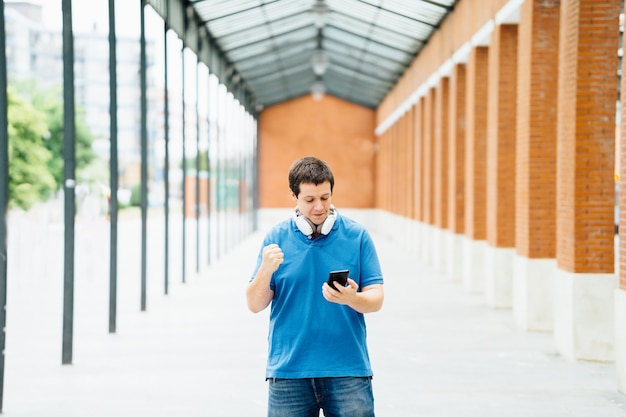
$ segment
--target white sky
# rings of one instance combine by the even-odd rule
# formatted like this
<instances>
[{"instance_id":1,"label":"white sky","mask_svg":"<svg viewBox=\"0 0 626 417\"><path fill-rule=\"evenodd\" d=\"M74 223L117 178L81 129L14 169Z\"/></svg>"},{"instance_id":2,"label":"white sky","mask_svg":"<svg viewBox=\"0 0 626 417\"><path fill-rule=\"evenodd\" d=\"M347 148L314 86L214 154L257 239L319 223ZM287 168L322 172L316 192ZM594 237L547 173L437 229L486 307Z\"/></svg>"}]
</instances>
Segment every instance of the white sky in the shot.
<instances>
[{"instance_id":1,"label":"white sky","mask_svg":"<svg viewBox=\"0 0 626 417\"><path fill-rule=\"evenodd\" d=\"M83 33L95 32L107 35L109 30L109 13L108 6L109 0L72 0L71 5L72 9L73 31L75 35ZM134 37L139 39L140 31L140 6L138 1L116 0L115 6L116 10L116 33L118 37ZM42 13L43 23L47 28L62 30L62 0L27 0L33 3L43 6ZM148 39L156 37L162 39L163 27L163 23L159 16L150 7L146 7L146 35ZM156 65L159 69L162 64L162 40L161 40L155 43ZM176 75L178 69L174 66L171 70L174 75L172 88L175 88L178 81Z\"/></svg>"},{"instance_id":2,"label":"white sky","mask_svg":"<svg viewBox=\"0 0 626 417\"><path fill-rule=\"evenodd\" d=\"M108 34L108 6L109 0L72 0L73 30L75 34L95 31L102 34ZM138 1L116 0L116 32L119 37L134 37L139 38L140 12L140 6ZM155 39L155 47L154 51L156 55L155 64L157 68L157 73L162 73L161 69L163 58L162 43L163 23L159 16L150 7L146 7L146 37ZM62 0L27 0L33 3L42 5L43 20L45 27L62 29ZM175 45L170 44L172 49L169 53L168 58L170 75L168 79L172 90L180 90L180 58L177 54ZM187 93L190 97L194 95L195 88L194 83L195 78L193 64L196 60L192 59L190 63L186 65L187 75ZM177 40L177 36L170 33Z\"/></svg>"},{"instance_id":3,"label":"white sky","mask_svg":"<svg viewBox=\"0 0 626 417\"><path fill-rule=\"evenodd\" d=\"M72 0L72 6L73 28L74 32L88 32L94 30L101 33L108 33L108 0ZM135 1L130 2L127 0L116 0L116 31L119 36L139 36L139 2ZM62 4L61 0L31 0L32 3L43 5L43 16L45 25L54 28L60 28L62 25Z\"/></svg>"}]
</instances>

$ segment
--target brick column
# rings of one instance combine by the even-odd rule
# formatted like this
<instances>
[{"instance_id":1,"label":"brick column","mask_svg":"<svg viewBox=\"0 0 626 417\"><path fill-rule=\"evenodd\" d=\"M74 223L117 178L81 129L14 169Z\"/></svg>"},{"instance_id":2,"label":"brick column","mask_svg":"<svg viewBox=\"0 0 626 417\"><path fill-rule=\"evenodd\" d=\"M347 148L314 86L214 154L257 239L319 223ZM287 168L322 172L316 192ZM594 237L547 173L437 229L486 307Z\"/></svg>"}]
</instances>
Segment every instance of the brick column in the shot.
<instances>
[{"instance_id":1,"label":"brick column","mask_svg":"<svg viewBox=\"0 0 626 417\"><path fill-rule=\"evenodd\" d=\"M390 190L392 197L392 204L393 208L392 211L396 216L399 215L399 204L398 197L400 193L398 185L399 180L398 159L399 154L398 149L399 136L401 127L401 118L392 126L391 149L391 164L390 166L392 174L392 181L390 185Z\"/></svg>"},{"instance_id":2,"label":"brick column","mask_svg":"<svg viewBox=\"0 0 626 417\"><path fill-rule=\"evenodd\" d=\"M618 156L620 162L619 205L620 210L619 217L619 288L615 290L615 355L617 380L619 390L626 395L626 266L626 161L626 122L626 106L622 105L621 109L620 144ZM626 71L626 60L622 60L621 94L622 102L626 96ZM622 34L622 45L626 40L626 34Z\"/></svg>"},{"instance_id":3,"label":"brick column","mask_svg":"<svg viewBox=\"0 0 626 417\"><path fill-rule=\"evenodd\" d=\"M424 212L424 204L425 199L424 184L425 173L424 170L424 127L425 123L424 121L425 97L420 97L415 104L413 132L415 139L415 179L413 184L415 191L413 195L414 197L415 219L417 223L415 227L415 232L418 236L417 253L421 259L425 256L426 248L428 242L425 237Z\"/></svg>"},{"instance_id":4,"label":"brick column","mask_svg":"<svg viewBox=\"0 0 626 417\"><path fill-rule=\"evenodd\" d=\"M449 116L449 77L442 77L435 90L434 117L434 201L433 212L434 216L433 221L435 227L434 231L433 250L433 265L436 270L443 271L445 266L450 262L455 260L448 258L445 244L448 240L448 233L447 229L448 221L447 215L448 197L448 176Z\"/></svg>"},{"instance_id":5,"label":"brick column","mask_svg":"<svg viewBox=\"0 0 626 417\"><path fill-rule=\"evenodd\" d=\"M462 64L454 64L451 73L449 91L449 138L448 167L449 171L448 178L448 220L449 238L446 251L452 261L448 263L447 276L454 281L461 281L463 268L462 246L464 238L464 218L465 196L464 182L465 164L465 130L466 120L465 116L466 108L465 104L466 92L465 82L466 76L466 66Z\"/></svg>"},{"instance_id":6,"label":"brick column","mask_svg":"<svg viewBox=\"0 0 626 417\"><path fill-rule=\"evenodd\" d=\"M487 118L488 53L488 47L479 46L472 48L467 65L467 94L466 98L467 114L467 126L465 148L465 231L463 283L467 290L474 292L484 292L486 233L486 152Z\"/></svg>"},{"instance_id":7,"label":"brick column","mask_svg":"<svg viewBox=\"0 0 626 417\"><path fill-rule=\"evenodd\" d=\"M555 310L554 333L557 351L568 359L613 360L614 354L613 298L616 281L614 273L614 183L613 179L614 161L615 117L617 93L617 58L620 3L616 1L602 3L592 0L562 1L560 22L557 145L557 270L555 290Z\"/></svg>"},{"instance_id":8,"label":"brick column","mask_svg":"<svg viewBox=\"0 0 626 417\"><path fill-rule=\"evenodd\" d=\"M518 29L517 25L496 25L491 40L489 58L488 118L487 153L487 225L487 239L485 281L485 295L489 305L500 308L509 308L512 304L513 263L515 239L515 139L517 88L517 55Z\"/></svg>"},{"instance_id":9,"label":"brick column","mask_svg":"<svg viewBox=\"0 0 626 417\"><path fill-rule=\"evenodd\" d=\"M420 242L418 232L419 225L415 218L415 199L414 195L415 189L415 171L416 167L415 158L415 115L416 113L415 106L412 106L407 113L407 126L406 135L404 143L404 156L407 168L405 173L407 185L406 196L406 226L404 229L409 236L407 241L409 246L417 255Z\"/></svg>"},{"instance_id":10,"label":"brick column","mask_svg":"<svg viewBox=\"0 0 626 417\"><path fill-rule=\"evenodd\" d=\"M407 158L407 138L410 138L409 130L412 123L412 112L408 110L400 119L397 124L398 128L396 143L396 157L394 166L396 171L396 181L395 185L398 217L396 219L397 227L395 227L397 237L400 242L408 247L411 243L412 234L410 230L410 224L412 221L409 216L408 202L412 200L412 191L410 187L409 180L412 174L409 170L409 164Z\"/></svg>"},{"instance_id":11,"label":"brick column","mask_svg":"<svg viewBox=\"0 0 626 417\"><path fill-rule=\"evenodd\" d=\"M423 222L423 212L422 201L423 187L422 183L423 173L423 141L422 137L423 123L423 98L418 100L414 107L414 127L413 131L414 137L414 162L415 166L414 175L414 190L413 194L414 198L414 218L419 222Z\"/></svg>"},{"instance_id":12,"label":"brick column","mask_svg":"<svg viewBox=\"0 0 626 417\"><path fill-rule=\"evenodd\" d=\"M423 239L422 251L421 252L422 258L428 265L432 264L433 256L434 212L433 214L434 202L433 188L434 182L434 105L435 99L434 88L428 90L423 101L423 132L422 136L423 150L423 168L422 187L423 221L421 234Z\"/></svg>"},{"instance_id":13,"label":"brick column","mask_svg":"<svg viewBox=\"0 0 626 417\"><path fill-rule=\"evenodd\" d=\"M381 195L381 193L383 182L382 178L383 174L381 161L381 157L383 152L382 147L382 139L384 133L381 135L377 135L375 139L375 174L374 178L375 184L374 198L375 204L375 208L383 210L385 209Z\"/></svg>"},{"instance_id":14,"label":"brick column","mask_svg":"<svg viewBox=\"0 0 626 417\"><path fill-rule=\"evenodd\" d=\"M380 216L379 222L386 227L379 227L379 232L386 235L390 238L398 239L404 244L408 244L409 233L405 233L407 228L406 223L412 221L405 216L405 201L409 198L406 194L411 193L406 180L407 176L403 162L406 158L404 154L405 136L410 117L405 114L394 124L387 129L378 139L378 145L376 169L376 190L378 205L377 207L385 211Z\"/></svg>"},{"instance_id":15,"label":"brick column","mask_svg":"<svg viewBox=\"0 0 626 417\"><path fill-rule=\"evenodd\" d=\"M525 330L550 330L553 326L553 281L556 268L555 256L556 234L556 137L559 25L560 7L558 2L545 2L541 0L529 0L522 3L520 22L518 30L518 89L516 155L516 206L515 227L516 251L513 274L513 312L516 323Z\"/></svg>"},{"instance_id":16,"label":"brick column","mask_svg":"<svg viewBox=\"0 0 626 417\"><path fill-rule=\"evenodd\" d=\"M377 207L386 211L390 211L391 207L389 199L389 191L390 187L389 172L390 167L388 161L389 155L390 129L389 129L377 137L377 158L376 171L377 185L376 189Z\"/></svg>"},{"instance_id":17,"label":"brick column","mask_svg":"<svg viewBox=\"0 0 626 417\"><path fill-rule=\"evenodd\" d=\"M413 106L407 113L407 130L405 139L404 154L407 168L405 173L406 177L407 187L406 214L409 219L414 219L414 200L413 196L414 188L414 182L415 176L414 171L415 167L414 154L415 141L414 140L414 127L415 107Z\"/></svg>"}]
</instances>

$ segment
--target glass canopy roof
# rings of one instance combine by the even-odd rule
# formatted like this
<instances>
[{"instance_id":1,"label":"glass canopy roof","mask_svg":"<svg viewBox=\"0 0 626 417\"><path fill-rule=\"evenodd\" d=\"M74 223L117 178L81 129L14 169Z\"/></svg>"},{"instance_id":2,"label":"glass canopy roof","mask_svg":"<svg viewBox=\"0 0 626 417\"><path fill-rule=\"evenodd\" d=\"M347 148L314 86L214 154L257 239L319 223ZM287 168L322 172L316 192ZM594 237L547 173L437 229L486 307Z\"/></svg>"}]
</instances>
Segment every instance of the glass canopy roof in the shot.
<instances>
[{"instance_id":1,"label":"glass canopy roof","mask_svg":"<svg viewBox=\"0 0 626 417\"><path fill-rule=\"evenodd\" d=\"M245 81L259 104L265 107L311 93L314 85L322 92L371 108L376 108L454 6L458 0L189 0L202 24L206 26L209 35Z\"/></svg>"}]
</instances>

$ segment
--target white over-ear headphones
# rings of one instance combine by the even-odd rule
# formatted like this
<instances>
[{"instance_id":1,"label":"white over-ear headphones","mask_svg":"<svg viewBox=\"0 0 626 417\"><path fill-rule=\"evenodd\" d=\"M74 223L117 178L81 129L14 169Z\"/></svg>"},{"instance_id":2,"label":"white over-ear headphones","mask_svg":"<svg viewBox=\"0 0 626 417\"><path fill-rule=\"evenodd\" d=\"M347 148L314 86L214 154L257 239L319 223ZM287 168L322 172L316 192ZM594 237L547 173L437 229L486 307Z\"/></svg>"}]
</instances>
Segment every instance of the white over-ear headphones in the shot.
<instances>
[{"instance_id":1,"label":"white over-ear headphones","mask_svg":"<svg viewBox=\"0 0 626 417\"><path fill-rule=\"evenodd\" d=\"M320 233L323 235L328 235L331 231L337 217L337 213L335 207L331 205L330 213L322 224L316 225L309 219L303 215L300 215L299 209L296 207L294 214L294 219L297 226L300 231L306 236L310 239L313 237L314 232Z\"/></svg>"}]
</instances>

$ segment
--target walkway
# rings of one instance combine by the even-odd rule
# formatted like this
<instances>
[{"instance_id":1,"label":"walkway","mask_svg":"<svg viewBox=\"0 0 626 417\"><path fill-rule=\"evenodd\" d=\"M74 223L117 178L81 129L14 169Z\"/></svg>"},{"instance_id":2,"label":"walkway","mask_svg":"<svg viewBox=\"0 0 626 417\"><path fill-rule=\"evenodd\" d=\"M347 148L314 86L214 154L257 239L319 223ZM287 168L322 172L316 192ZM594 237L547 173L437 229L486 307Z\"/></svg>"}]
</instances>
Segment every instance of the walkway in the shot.
<instances>
[{"instance_id":1,"label":"walkway","mask_svg":"<svg viewBox=\"0 0 626 417\"><path fill-rule=\"evenodd\" d=\"M62 234L61 226L30 226L20 223L20 231L12 229L9 248L29 247L29 254L10 252L10 272L4 405L4 415L11 417L260 417L266 415L266 386L263 380L266 350L267 311L254 316L245 307L244 288L254 263L262 235L254 234L223 258L183 284L173 276L169 295L163 295L162 257L150 257L148 312L139 312L139 271L134 247L139 245L138 225L130 222L120 229L120 272L117 334L108 334L108 260L107 223L98 220L78 226L74 353L73 365L61 366L62 245L58 239ZM374 234L386 279L384 310L367 316L377 413L381 417L566 417L626 417L626 397L616 391L614 364L570 363L554 353L550 334L517 331L510 312L487 307L481 295L473 295L414 260L401 246ZM150 248L160 250L162 239L150 228ZM180 250L174 242L171 250Z\"/></svg>"}]
</instances>

